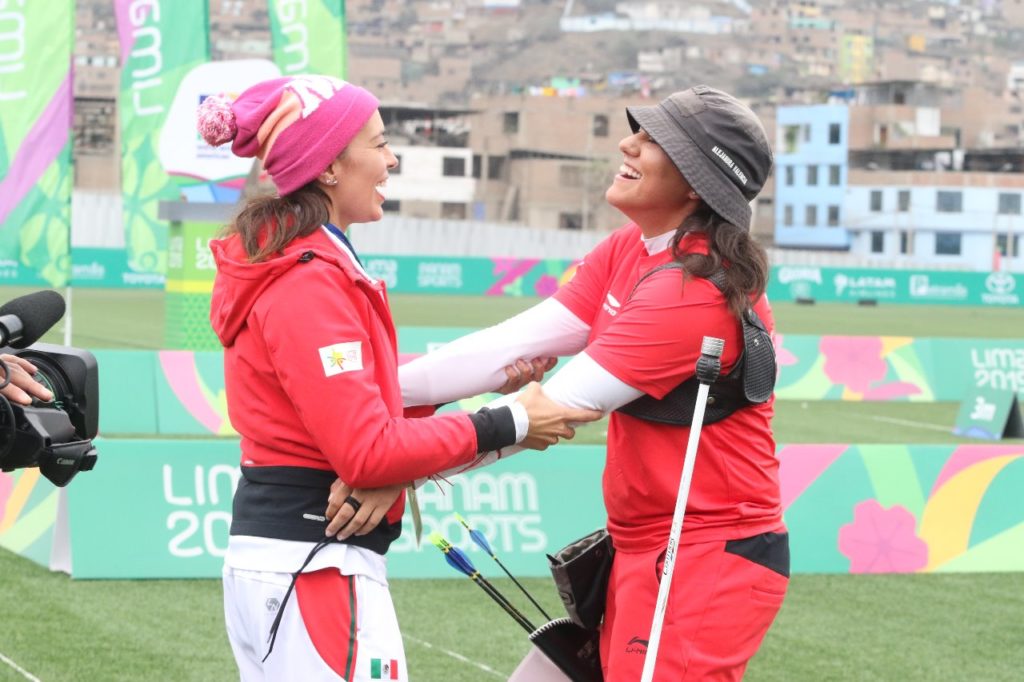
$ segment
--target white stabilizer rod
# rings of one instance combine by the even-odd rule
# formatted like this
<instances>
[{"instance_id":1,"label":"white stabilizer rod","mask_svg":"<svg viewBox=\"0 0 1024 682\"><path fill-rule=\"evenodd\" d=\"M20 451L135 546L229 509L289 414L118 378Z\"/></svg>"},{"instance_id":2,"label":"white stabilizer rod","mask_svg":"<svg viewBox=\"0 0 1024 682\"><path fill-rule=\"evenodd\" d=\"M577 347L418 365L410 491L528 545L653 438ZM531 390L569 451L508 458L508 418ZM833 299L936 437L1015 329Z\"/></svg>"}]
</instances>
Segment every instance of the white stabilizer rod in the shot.
<instances>
[{"instance_id":1,"label":"white stabilizer rod","mask_svg":"<svg viewBox=\"0 0 1024 682\"><path fill-rule=\"evenodd\" d=\"M641 682L652 682L675 564L685 512L710 385L717 377L720 366L719 362L724 344L723 340L712 337L704 337L701 349L702 357L698 362L696 374L700 383L685 455L683 470L679 486L663 567L650 635L641 678ZM703 359L713 363L713 377L708 372L708 368L701 366Z\"/></svg>"}]
</instances>

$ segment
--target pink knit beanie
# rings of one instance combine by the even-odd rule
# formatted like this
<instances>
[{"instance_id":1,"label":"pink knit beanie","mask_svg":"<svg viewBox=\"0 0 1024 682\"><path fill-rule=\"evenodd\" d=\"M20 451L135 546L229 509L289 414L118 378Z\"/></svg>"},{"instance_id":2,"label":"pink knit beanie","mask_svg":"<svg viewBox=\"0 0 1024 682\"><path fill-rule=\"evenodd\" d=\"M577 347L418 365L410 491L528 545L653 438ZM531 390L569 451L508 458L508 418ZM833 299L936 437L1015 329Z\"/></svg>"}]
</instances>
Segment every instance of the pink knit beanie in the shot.
<instances>
[{"instance_id":1,"label":"pink knit beanie","mask_svg":"<svg viewBox=\"0 0 1024 682\"><path fill-rule=\"evenodd\" d=\"M198 109L198 131L211 146L218 146L233 140L232 151L237 157L259 157L282 195L290 194L316 178L337 158L378 108L379 102L369 91L336 78L315 75L275 78L256 84L243 92L232 102L220 96L208 96Z\"/></svg>"}]
</instances>

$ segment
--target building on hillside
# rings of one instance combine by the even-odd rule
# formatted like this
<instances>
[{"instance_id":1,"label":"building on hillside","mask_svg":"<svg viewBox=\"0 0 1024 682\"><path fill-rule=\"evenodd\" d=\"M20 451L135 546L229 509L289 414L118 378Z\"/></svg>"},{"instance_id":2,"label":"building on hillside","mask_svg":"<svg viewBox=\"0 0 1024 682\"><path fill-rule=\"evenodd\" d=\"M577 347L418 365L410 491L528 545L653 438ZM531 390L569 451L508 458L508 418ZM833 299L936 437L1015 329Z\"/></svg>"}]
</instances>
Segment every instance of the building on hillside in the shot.
<instances>
[{"instance_id":1,"label":"building on hillside","mask_svg":"<svg viewBox=\"0 0 1024 682\"><path fill-rule=\"evenodd\" d=\"M474 158L470 149L463 147L432 147L395 144L392 149L399 161L399 166L390 171L384 208L386 212L403 216L419 218L464 220L476 218L478 211L474 203L478 179L473 176Z\"/></svg>"},{"instance_id":2,"label":"building on hillside","mask_svg":"<svg viewBox=\"0 0 1024 682\"><path fill-rule=\"evenodd\" d=\"M481 216L481 210L475 203L479 174L479 162L467 146L468 118L473 112L466 109L448 109L411 104L382 102L380 109L388 134L391 149L399 160L399 166L389 172L384 209L386 213L413 218L466 220Z\"/></svg>"},{"instance_id":3,"label":"building on hillside","mask_svg":"<svg viewBox=\"0 0 1024 682\"><path fill-rule=\"evenodd\" d=\"M1019 148L961 147L962 130L945 124L946 112L938 107L942 93L934 87L892 82L876 83L849 93L848 104L780 107L777 112L776 223L775 244L792 248L840 249L869 257L961 266L967 270L1024 269L1019 239L1024 229L1020 206L1024 192L1024 159Z\"/></svg>"},{"instance_id":4,"label":"building on hillside","mask_svg":"<svg viewBox=\"0 0 1024 682\"><path fill-rule=\"evenodd\" d=\"M602 196L623 158L616 145L628 131L624 111L626 102L601 98L579 97L516 96L474 101L478 113L473 119L468 142L480 161L481 178L477 199L483 206L483 220L512 221L543 228L610 230L623 222L621 215L606 205Z\"/></svg>"},{"instance_id":5,"label":"building on hillside","mask_svg":"<svg viewBox=\"0 0 1024 682\"><path fill-rule=\"evenodd\" d=\"M573 2L566 3L566 8L560 20L560 30L566 32L627 31L651 31L719 35L734 33L741 23L740 19L749 15L752 9L744 2L742 7L730 2L718 8L714 2L696 3L681 3L674 0L632 0L615 4L615 11L596 14L573 15Z\"/></svg>"},{"instance_id":6,"label":"building on hillside","mask_svg":"<svg viewBox=\"0 0 1024 682\"><path fill-rule=\"evenodd\" d=\"M1024 268L1020 250L1020 237L1024 230L1024 220L1021 213L1024 172L997 172L893 170L887 171L857 169L850 171L850 185L844 208L851 239L851 252L890 259L902 257L922 262L954 263L973 270L1004 269L1018 271ZM1019 150L1006 152L1019 158Z\"/></svg>"},{"instance_id":7,"label":"building on hillside","mask_svg":"<svg viewBox=\"0 0 1024 682\"><path fill-rule=\"evenodd\" d=\"M478 112L472 119L468 143L479 160L480 182L477 188L478 219L493 221L510 221L541 228L609 231L623 225L627 220L604 200L604 195L624 158L618 143L630 133L625 114L626 106L654 103L636 98L561 97L524 96L481 99L473 103ZM772 178L753 206L753 233L766 242L772 241ZM758 111L762 118L768 114Z\"/></svg>"},{"instance_id":8,"label":"building on hillside","mask_svg":"<svg viewBox=\"0 0 1024 682\"><path fill-rule=\"evenodd\" d=\"M849 234L843 227L842 207L846 191L849 123L849 107L841 105L781 106L776 112L775 169L775 245L783 247L830 249L848 249L850 245Z\"/></svg>"}]
</instances>

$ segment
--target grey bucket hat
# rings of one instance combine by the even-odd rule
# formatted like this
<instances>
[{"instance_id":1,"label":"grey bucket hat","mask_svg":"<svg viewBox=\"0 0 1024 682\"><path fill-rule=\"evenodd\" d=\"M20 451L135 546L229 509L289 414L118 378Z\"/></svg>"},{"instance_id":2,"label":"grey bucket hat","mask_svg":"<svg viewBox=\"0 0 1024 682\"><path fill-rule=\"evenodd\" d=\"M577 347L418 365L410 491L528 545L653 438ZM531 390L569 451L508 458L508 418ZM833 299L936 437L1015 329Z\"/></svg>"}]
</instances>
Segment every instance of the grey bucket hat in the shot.
<instances>
[{"instance_id":1,"label":"grey bucket hat","mask_svg":"<svg viewBox=\"0 0 1024 682\"><path fill-rule=\"evenodd\" d=\"M643 129L667 154L692 188L714 211L731 223L744 229L750 229L751 211L749 203L763 188L773 165L773 156L762 124L751 110L729 94L705 85L699 85L670 96L657 105L627 108L627 116L633 132Z\"/></svg>"}]
</instances>

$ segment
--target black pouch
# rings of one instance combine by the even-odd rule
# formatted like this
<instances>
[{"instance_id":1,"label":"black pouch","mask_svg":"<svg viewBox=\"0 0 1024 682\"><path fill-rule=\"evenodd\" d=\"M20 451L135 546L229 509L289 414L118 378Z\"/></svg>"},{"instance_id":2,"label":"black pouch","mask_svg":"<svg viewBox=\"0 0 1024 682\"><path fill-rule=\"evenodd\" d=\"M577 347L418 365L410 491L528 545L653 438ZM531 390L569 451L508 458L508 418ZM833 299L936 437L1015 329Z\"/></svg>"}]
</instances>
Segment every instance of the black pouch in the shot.
<instances>
[{"instance_id":1,"label":"black pouch","mask_svg":"<svg viewBox=\"0 0 1024 682\"><path fill-rule=\"evenodd\" d=\"M539 628L529 636L530 641L539 649L573 682L602 682L603 678L599 650L599 633L595 630L583 629L567 618L561 618L547 623Z\"/></svg>"},{"instance_id":2,"label":"black pouch","mask_svg":"<svg viewBox=\"0 0 1024 682\"><path fill-rule=\"evenodd\" d=\"M552 576L570 619L579 626L589 630L596 630L601 624L605 609L606 594L614 552L611 539L606 529L600 529L568 545L553 556L548 555Z\"/></svg>"}]
</instances>

